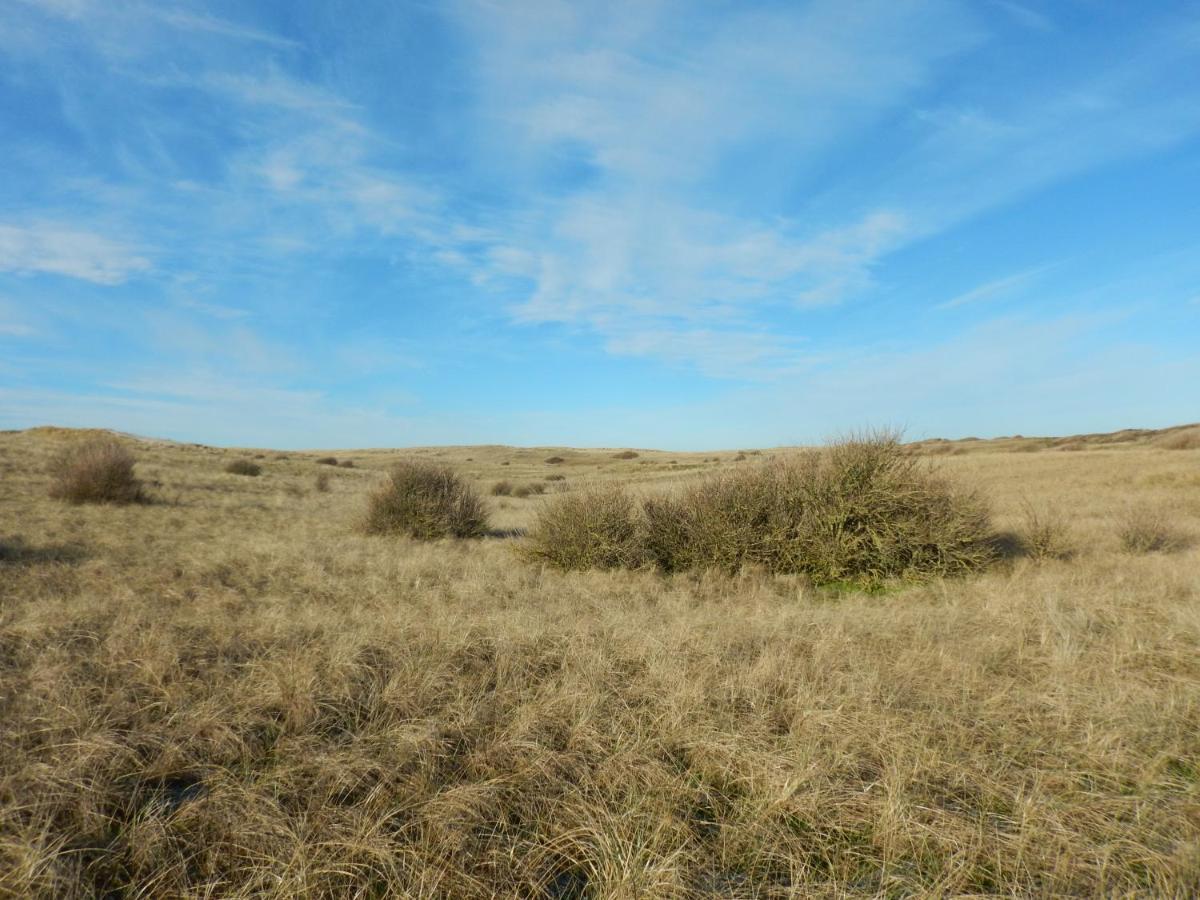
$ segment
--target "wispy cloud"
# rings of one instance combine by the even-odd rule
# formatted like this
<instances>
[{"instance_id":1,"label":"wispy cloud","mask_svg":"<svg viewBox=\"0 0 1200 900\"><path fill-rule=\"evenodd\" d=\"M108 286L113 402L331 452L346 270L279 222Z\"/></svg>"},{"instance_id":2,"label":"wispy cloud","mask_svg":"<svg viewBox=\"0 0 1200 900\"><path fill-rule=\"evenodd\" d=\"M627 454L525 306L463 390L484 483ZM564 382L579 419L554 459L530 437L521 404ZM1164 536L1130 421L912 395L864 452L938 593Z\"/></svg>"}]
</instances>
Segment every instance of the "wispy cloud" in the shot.
<instances>
[{"instance_id":1,"label":"wispy cloud","mask_svg":"<svg viewBox=\"0 0 1200 900\"><path fill-rule=\"evenodd\" d=\"M1061 263L1048 263L987 282L935 306L940 310L951 309L987 300L1013 292L1033 282L1040 276Z\"/></svg>"},{"instance_id":2,"label":"wispy cloud","mask_svg":"<svg viewBox=\"0 0 1200 900\"><path fill-rule=\"evenodd\" d=\"M19 274L50 273L105 285L121 284L134 274L149 270L152 264L139 250L125 243L57 222L35 222L26 224L0 224L0 270Z\"/></svg>"}]
</instances>

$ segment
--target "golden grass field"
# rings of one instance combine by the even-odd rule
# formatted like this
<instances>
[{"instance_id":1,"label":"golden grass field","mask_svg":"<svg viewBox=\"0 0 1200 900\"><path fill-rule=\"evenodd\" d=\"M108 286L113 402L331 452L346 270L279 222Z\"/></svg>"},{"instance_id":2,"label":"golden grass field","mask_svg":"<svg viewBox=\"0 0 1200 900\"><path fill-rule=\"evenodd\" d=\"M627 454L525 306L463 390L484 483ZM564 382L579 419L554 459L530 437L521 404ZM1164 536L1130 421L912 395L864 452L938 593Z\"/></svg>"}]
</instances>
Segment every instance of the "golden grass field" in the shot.
<instances>
[{"instance_id":1,"label":"golden grass field","mask_svg":"<svg viewBox=\"0 0 1200 900\"><path fill-rule=\"evenodd\" d=\"M972 578L897 585L871 594L758 572L664 576L648 571L561 573L518 560L519 533L556 491L617 479L639 490L665 490L705 471L756 463L734 452L699 454L487 447L270 453L134 440L138 469L156 503L127 506L69 506L48 498L47 460L74 434L58 428L0 435L0 894L15 897L516 897L581 898L1016 896L1192 897L1200 894L1200 452L1184 433L920 443L931 464L990 498L999 529L1021 531L1032 508L1069 528L1067 558L1012 556ZM485 494L497 480L547 484L546 496L488 497L494 532L484 540L424 544L362 534L355 526L379 473L398 458L435 458L475 481ZM1124 521L1148 509L1172 530L1171 552L1128 553L1117 538ZM225 473L229 461L259 455L261 477ZM321 455L352 458L354 469L316 465ZM315 490L317 472L328 473L329 491Z\"/></svg>"}]
</instances>

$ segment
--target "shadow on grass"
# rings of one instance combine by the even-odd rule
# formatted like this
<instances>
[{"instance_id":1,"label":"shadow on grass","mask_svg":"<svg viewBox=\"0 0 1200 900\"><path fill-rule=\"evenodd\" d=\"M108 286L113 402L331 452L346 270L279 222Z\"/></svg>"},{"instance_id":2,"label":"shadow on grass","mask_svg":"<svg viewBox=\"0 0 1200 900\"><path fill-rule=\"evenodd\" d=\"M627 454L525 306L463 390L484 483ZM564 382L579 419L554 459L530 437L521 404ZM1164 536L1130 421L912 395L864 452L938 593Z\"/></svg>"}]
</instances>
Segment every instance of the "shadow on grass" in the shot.
<instances>
[{"instance_id":1,"label":"shadow on grass","mask_svg":"<svg viewBox=\"0 0 1200 900\"><path fill-rule=\"evenodd\" d=\"M485 534L485 538L504 539L517 539L523 537L527 534L527 529L518 527L512 528L497 528L489 529Z\"/></svg>"},{"instance_id":2,"label":"shadow on grass","mask_svg":"<svg viewBox=\"0 0 1200 900\"><path fill-rule=\"evenodd\" d=\"M0 537L0 565L27 565L50 562L67 563L79 562L89 556L88 550L81 544L57 544L33 547L19 537Z\"/></svg>"}]
</instances>

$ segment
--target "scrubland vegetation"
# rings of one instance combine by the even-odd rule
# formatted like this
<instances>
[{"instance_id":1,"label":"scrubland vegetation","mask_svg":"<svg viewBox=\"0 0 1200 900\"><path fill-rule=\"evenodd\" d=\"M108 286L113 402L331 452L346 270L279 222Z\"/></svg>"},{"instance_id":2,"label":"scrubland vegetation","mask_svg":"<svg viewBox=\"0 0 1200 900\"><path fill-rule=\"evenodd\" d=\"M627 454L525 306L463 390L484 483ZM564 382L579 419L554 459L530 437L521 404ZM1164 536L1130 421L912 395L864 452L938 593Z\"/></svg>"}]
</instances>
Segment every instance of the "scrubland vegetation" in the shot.
<instances>
[{"instance_id":1,"label":"scrubland vegetation","mask_svg":"<svg viewBox=\"0 0 1200 900\"><path fill-rule=\"evenodd\" d=\"M1196 896L1200 880L1200 453L1180 430L1060 439L848 444L822 452L698 455L487 447L354 452L356 467L315 468L317 454L264 455L259 478L230 478L225 467L247 455L192 445L105 439L104 448L58 430L0 434L0 894L18 897L425 897ZM516 491L555 478L545 495Z\"/></svg>"}]
</instances>

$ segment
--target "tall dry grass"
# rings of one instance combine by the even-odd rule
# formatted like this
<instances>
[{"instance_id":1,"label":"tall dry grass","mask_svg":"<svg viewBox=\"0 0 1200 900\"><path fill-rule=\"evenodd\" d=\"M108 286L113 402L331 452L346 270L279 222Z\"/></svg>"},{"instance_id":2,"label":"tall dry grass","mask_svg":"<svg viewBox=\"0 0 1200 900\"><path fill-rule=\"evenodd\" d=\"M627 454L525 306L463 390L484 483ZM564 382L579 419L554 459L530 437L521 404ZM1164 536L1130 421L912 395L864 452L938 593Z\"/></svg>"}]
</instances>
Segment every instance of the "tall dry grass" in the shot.
<instances>
[{"instance_id":1,"label":"tall dry grass","mask_svg":"<svg viewBox=\"0 0 1200 900\"><path fill-rule=\"evenodd\" d=\"M806 578L755 571L663 574L623 569L570 572L515 563L507 541L439 542L370 539L352 528L390 453L362 453L329 494L286 494L285 485L312 486L312 458L272 462L272 479L231 479L219 473L219 450L143 445L138 465L178 502L143 506L66 506L46 499L52 438L0 434L0 534L14 551L0 561L0 896L23 897L582 897L613 898L930 896L1193 897L1200 889L1200 549L1133 555L1122 550L1112 517L1131 505L1153 506L1182 534L1200 528L1200 487L1186 454L1154 450L965 454L944 459L947 475L986 492L1000 530L1018 527L1025 495L1068 511L1076 554L1043 566L1018 557L979 574L896 586L884 595L814 588ZM436 457L488 485L503 473L499 449ZM685 489L689 478L615 461L594 487L638 477ZM543 498L504 511L505 528L532 525ZM532 479L546 451L525 462L506 447L518 479Z\"/></svg>"}]
</instances>

